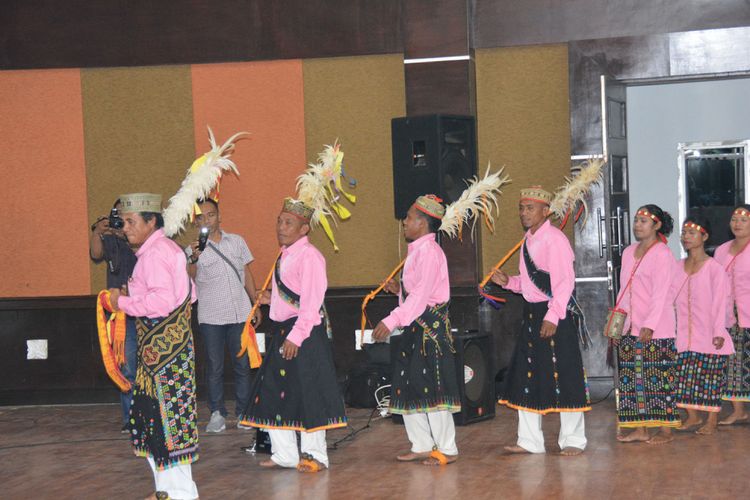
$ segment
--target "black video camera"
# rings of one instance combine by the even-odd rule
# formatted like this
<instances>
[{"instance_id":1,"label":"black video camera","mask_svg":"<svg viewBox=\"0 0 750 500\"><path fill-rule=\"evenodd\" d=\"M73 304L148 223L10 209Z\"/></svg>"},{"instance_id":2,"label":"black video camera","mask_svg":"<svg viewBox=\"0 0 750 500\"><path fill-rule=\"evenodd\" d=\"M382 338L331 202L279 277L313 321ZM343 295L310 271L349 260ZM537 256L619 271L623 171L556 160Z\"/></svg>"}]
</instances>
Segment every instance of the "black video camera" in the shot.
<instances>
[{"instance_id":1,"label":"black video camera","mask_svg":"<svg viewBox=\"0 0 750 500\"><path fill-rule=\"evenodd\" d=\"M120 217L118 209L115 207L113 207L110 212L108 219L109 223L109 227L116 230L121 230L124 226L124 220Z\"/></svg>"}]
</instances>

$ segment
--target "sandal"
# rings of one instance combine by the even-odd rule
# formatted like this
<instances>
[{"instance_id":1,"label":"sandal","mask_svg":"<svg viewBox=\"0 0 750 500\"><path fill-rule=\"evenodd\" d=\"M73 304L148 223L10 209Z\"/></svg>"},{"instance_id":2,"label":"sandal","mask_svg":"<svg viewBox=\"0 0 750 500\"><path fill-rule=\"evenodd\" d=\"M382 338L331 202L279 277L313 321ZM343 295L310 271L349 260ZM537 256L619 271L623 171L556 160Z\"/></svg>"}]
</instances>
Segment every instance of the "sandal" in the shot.
<instances>
[{"instance_id":1,"label":"sandal","mask_svg":"<svg viewBox=\"0 0 750 500\"><path fill-rule=\"evenodd\" d=\"M327 468L326 466L308 454L303 454L301 459L296 468L299 472L310 473L314 473L318 472Z\"/></svg>"},{"instance_id":2,"label":"sandal","mask_svg":"<svg viewBox=\"0 0 750 500\"><path fill-rule=\"evenodd\" d=\"M423 461L422 464L431 466L438 465L442 466L450 464L457 460L457 455L446 455L441 452L437 450L433 450L429 455L426 460Z\"/></svg>"}]
</instances>

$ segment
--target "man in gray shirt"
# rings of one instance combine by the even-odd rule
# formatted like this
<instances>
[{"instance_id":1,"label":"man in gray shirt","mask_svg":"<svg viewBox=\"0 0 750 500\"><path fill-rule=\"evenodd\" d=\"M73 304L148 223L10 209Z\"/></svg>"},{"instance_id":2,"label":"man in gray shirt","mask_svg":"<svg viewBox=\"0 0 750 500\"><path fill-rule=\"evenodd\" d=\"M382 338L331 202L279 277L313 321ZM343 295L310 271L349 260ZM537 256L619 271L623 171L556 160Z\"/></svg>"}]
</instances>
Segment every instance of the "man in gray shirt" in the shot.
<instances>
[{"instance_id":1,"label":"man in gray shirt","mask_svg":"<svg viewBox=\"0 0 750 500\"><path fill-rule=\"evenodd\" d=\"M185 249L188 256L188 272L195 282L198 299L198 321L206 349L208 397L208 402L211 418L206 428L206 432L221 432L225 430L227 413L223 395L223 382L225 351L228 345L230 356L234 361L236 416L243 412L247 406L250 389L250 367L246 357L236 358L241 346L241 334L256 295L256 290L250 267L253 257L244 240L241 236L224 232L220 226L221 222L218 203L211 198L198 202L201 213L196 216L196 225L208 228L208 240L204 250L200 252L198 240ZM261 321L258 313L254 321Z\"/></svg>"}]
</instances>

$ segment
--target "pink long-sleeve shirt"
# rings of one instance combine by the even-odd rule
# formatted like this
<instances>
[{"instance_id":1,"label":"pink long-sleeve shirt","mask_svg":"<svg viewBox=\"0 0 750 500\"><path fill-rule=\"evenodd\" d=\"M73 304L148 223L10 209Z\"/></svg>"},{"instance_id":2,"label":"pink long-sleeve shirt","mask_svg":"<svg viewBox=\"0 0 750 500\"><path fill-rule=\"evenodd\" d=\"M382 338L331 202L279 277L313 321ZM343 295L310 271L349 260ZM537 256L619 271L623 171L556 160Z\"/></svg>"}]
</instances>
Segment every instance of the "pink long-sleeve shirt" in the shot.
<instances>
[{"instance_id":1,"label":"pink long-sleeve shirt","mask_svg":"<svg viewBox=\"0 0 750 500\"><path fill-rule=\"evenodd\" d=\"M729 310L729 327L735 322L733 308L736 304L739 321L740 328L750 328L750 249L745 249L735 258L729 252L732 241L730 240L717 248L715 252L714 257L724 268L728 274L729 280L729 284L730 302L728 306Z\"/></svg>"},{"instance_id":2,"label":"pink long-sleeve shirt","mask_svg":"<svg viewBox=\"0 0 750 500\"><path fill-rule=\"evenodd\" d=\"M298 309L286 302L279 294L275 280L273 280L269 315L272 320L279 322L286 321L294 317L298 317L286 339L299 347L310 335L313 328L322 322L320 311L323 303L327 287L326 264L325 259L318 249L309 242L308 238L304 236L288 247L283 247L280 258L280 273L281 281L290 289L300 297Z\"/></svg>"},{"instance_id":3,"label":"pink long-sleeve shirt","mask_svg":"<svg viewBox=\"0 0 750 500\"><path fill-rule=\"evenodd\" d=\"M405 301L399 293L399 304L383 321L384 325L391 331L396 328L408 326L430 307L447 302L450 297L450 289L447 262L444 252L436 241L434 232L417 239L409 244L403 270L401 285L407 294Z\"/></svg>"},{"instance_id":4,"label":"pink long-sleeve shirt","mask_svg":"<svg viewBox=\"0 0 750 500\"><path fill-rule=\"evenodd\" d=\"M684 269L684 260L678 263L671 283L670 296L676 307L677 317L677 328L676 345L678 352L692 351L701 353L726 355L734 353L733 343L726 329L726 314L729 291L728 279L722 265L710 257L695 274L688 276ZM713 344L714 337L720 337L725 340L721 349L716 349Z\"/></svg>"},{"instance_id":5,"label":"pink long-sleeve shirt","mask_svg":"<svg viewBox=\"0 0 750 500\"><path fill-rule=\"evenodd\" d=\"M128 285L128 296L119 296L118 305L128 316L155 318L166 317L184 302L190 288L190 280L186 267L186 257L180 246L165 236L164 231L160 229L152 233L135 254L138 259ZM195 287L191 288L191 302L196 301Z\"/></svg>"},{"instance_id":6,"label":"pink long-sleeve shirt","mask_svg":"<svg viewBox=\"0 0 750 500\"><path fill-rule=\"evenodd\" d=\"M533 235L530 230L526 232L524 244L537 268L550 274L550 282L552 293L551 299L543 292L536 287L529 276L523 256L521 254L519 268L520 274L509 278L509 282L504 288L516 293L521 293L526 301L531 303L548 302L548 310L543 319L556 325L566 317L568 303L575 287L574 254L570 244L564 233L547 221L542 225Z\"/></svg>"},{"instance_id":7,"label":"pink long-sleeve shirt","mask_svg":"<svg viewBox=\"0 0 750 500\"><path fill-rule=\"evenodd\" d=\"M617 306L628 313L622 334L638 336L642 327L653 330L652 339L675 338L675 323L672 303L669 298L670 288L676 265L675 258L666 244L658 242L640 259L635 258L636 243L627 247L623 253L620 277L620 290L617 300ZM629 287L626 286L636 265L637 269ZM637 260L641 260L640 266Z\"/></svg>"}]
</instances>

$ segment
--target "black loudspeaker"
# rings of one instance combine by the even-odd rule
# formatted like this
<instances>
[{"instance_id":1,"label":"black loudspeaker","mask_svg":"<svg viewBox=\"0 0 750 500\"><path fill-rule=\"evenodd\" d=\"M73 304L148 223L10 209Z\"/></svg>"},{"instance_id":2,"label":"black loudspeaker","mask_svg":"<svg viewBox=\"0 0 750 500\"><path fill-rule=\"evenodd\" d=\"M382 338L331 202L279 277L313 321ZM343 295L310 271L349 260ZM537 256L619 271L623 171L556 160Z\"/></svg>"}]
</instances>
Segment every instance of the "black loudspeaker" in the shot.
<instances>
[{"instance_id":1,"label":"black loudspeaker","mask_svg":"<svg viewBox=\"0 0 750 500\"><path fill-rule=\"evenodd\" d=\"M446 115L429 115L425 116L392 118L392 142L395 218L400 219L405 218L408 210L418 196L425 194L434 194L442 198L446 204L453 202L459 197L466 187L465 181L476 175L476 130L475 119L470 116Z\"/></svg>"},{"instance_id":2,"label":"black loudspeaker","mask_svg":"<svg viewBox=\"0 0 750 500\"><path fill-rule=\"evenodd\" d=\"M454 413L454 420L457 425L465 425L495 417L495 372L492 360L493 351L492 338L488 333L480 333L474 329L467 331L454 333L454 344L456 351L456 360L462 408L460 413Z\"/></svg>"}]
</instances>

